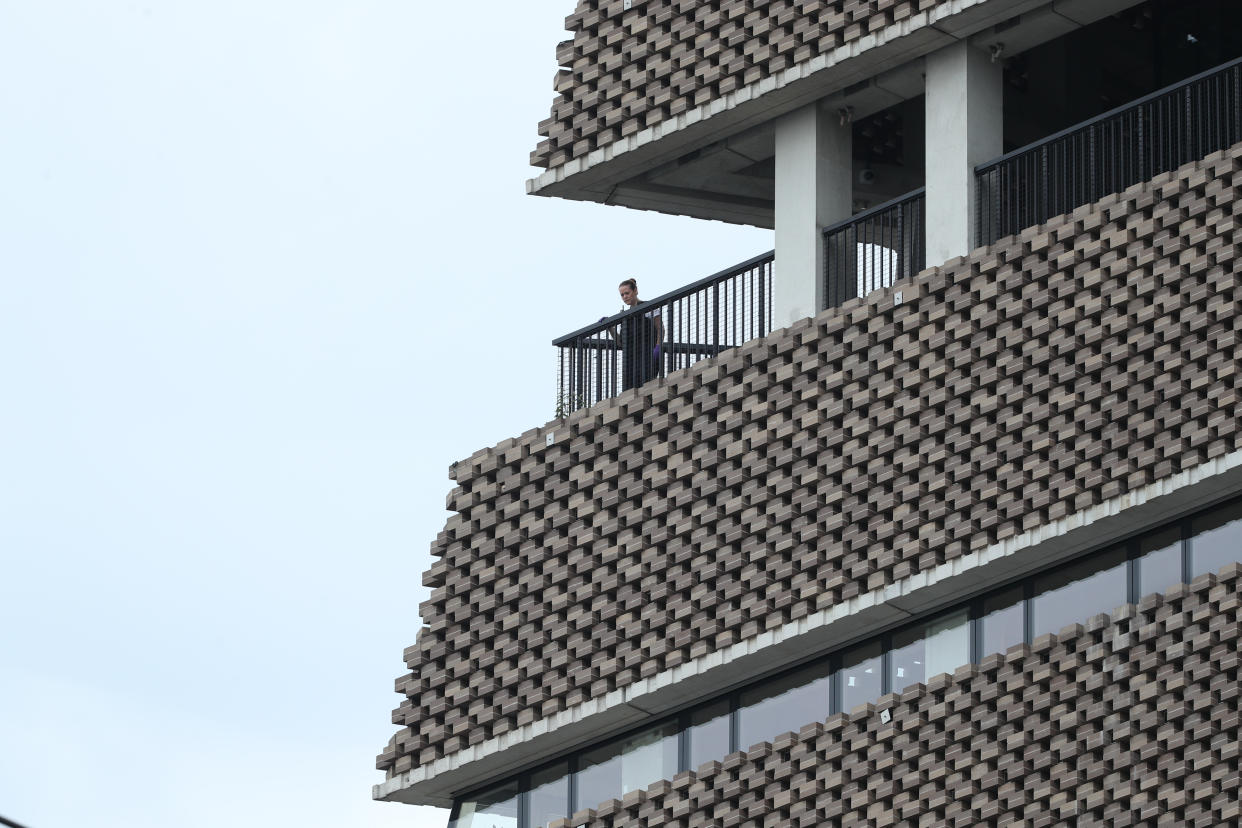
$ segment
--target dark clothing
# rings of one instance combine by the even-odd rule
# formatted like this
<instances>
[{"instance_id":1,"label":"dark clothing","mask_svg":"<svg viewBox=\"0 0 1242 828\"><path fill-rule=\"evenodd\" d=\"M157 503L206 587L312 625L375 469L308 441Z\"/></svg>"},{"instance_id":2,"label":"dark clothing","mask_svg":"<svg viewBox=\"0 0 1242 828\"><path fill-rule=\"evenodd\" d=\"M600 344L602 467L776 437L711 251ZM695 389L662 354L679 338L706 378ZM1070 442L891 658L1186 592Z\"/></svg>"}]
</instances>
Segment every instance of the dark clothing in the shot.
<instances>
[{"instance_id":1,"label":"dark clothing","mask_svg":"<svg viewBox=\"0 0 1242 828\"><path fill-rule=\"evenodd\" d=\"M622 371L622 386L625 391L637 387L659 376L659 346L657 324L659 314L658 310L642 311L646 303L640 302L633 308L631 313L622 320L620 327L620 336L623 354Z\"/></svg>"}]
</instances>

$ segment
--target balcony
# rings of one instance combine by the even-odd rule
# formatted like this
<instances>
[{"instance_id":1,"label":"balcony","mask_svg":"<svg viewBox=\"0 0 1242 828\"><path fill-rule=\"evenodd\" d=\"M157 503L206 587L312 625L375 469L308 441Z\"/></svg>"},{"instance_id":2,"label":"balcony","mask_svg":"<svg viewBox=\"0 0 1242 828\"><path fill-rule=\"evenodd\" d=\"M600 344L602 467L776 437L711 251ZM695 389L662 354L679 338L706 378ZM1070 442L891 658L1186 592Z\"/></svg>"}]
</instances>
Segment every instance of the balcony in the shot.
<instances>
[{"instance_id":1,"label":"balcony","mask_svg":"<svg viewBox=\"0 0 1242 828\"><path fill-rule=\"evenodd\" d=\"M987 245L1237 143L1242 137L1242 59L1237 59L1158 91L975 167L975 245ZM768 253L553 341L559 350L558 417L589 406L771 331L774 253ZM824 229L824 279L820 311L909 278L926 267L924 190L920 188Z\"/></svg>"},{"instance_id":2,"label":"balcony","mask_svg":"<svg viewBox=\"0 0 1242 828\"><path fill-rule=\"evenodd\" d=\"M766 335L772 328L771 301L774 253L769 252L554 340L559 356L557 417L589 406L755 338Z\"/></svg>"}]
</instances>

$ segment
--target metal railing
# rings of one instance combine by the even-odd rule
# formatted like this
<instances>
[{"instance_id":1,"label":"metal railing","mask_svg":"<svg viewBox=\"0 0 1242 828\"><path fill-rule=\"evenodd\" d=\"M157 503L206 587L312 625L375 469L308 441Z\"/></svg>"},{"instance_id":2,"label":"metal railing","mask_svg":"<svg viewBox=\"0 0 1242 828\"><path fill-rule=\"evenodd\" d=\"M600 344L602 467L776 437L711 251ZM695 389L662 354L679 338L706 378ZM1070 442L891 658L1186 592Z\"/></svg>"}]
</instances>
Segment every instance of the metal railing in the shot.
<instances>
[{"instance_id":1,"label":"metal railing","mask_svg":"<svg viewBox=\"0 0 1242 828\"><path fill-rule=\"evenodd\" d=\"M976 236L978 245L985 245L1126 188L1242 141L1242 58L1219 66L976 167Z\"/></svg>"},{"instance_id":2,"label":"metal railing","mask_svg":"<svg viewBox=\"0 0 1242 828\"><path fill-rule=\"evenodd\" d=\"M847 300L893 284L897 280L914 275L925 267L925 242L924 189L921 188L898 198L862 212L824 229L824 253L825 257L823 303L825 309L839 306Z\"/></svg>"},{"instance_id":3,"label":"metal railing","mask_svg":"<svg viewBox=\"0 0 1242 828\"><path fill-rule=\"evenodd\" d=\"M771 330L771 299L774 253L769 252L552 341L558 349L558 392L556 412L558 417L586 407L767 333Z\"/></svg>"}]
</instances>

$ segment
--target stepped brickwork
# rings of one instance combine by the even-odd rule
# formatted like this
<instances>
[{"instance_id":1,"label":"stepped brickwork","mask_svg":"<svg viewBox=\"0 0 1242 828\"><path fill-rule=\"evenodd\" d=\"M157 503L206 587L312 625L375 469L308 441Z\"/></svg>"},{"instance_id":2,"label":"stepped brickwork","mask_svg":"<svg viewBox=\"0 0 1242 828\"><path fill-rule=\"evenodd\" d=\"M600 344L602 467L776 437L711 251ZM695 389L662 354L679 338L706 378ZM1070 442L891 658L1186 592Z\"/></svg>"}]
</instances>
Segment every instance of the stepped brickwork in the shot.
<instances>
[{"instance_id":1,"label":"stepped brickwork","mask_svg":"<svg viewBox=\"0 0 1242 828\"><path fill-rule=\"evenodd\" d=\"M393 777L748 638L1242 448L1242 376L1237 355L1242 329L1238 227L1242 181L1242 144L915 277L477 454L455 465L450 520L432 550L438 558L424 579L435 591L421 609L424 624L396 689L407 698L393 716L400 729L378 762ZM820 800L818 771L798 768L778 810ZM1076 741L1049 731L1051 751L1021 761L1035 764L1078 753ZM1039 692L1060 691L1063 669L1046 667ZM1086 708L1075 707L1057 727L1081 726ZM850 801L875 796L861 781L849 788ZM1158 775L1170 773L1161 758L1139 750ZM1132 688L1142 706L1167 692ZM748 781L736 802L768 795ZM1063 794L1051 783L1037 795L1061 803ZM1170 640L1169 664L1186 655Z\"/></svg>"}]
</instances>

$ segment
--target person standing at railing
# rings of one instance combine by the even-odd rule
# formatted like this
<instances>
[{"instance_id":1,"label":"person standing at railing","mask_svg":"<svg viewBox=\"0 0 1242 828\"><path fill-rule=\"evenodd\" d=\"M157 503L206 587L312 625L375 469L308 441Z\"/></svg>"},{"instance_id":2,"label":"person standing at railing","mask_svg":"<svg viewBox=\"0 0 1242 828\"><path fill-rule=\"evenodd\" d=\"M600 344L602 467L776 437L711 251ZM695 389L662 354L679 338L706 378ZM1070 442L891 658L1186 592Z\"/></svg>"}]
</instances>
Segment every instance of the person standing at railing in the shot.
<instances>
[{"instance_id":1,"label":"person standing at railing","mask_svg":"<svg viewBox=\"0 0 1242 828\"><path fill-rule=\"evenodd\" d=\"M640 386L659 375L663 327L659 308L653 308L644 312L631 313L621 321L619 336L623 357L622 368L622 389L627 390ZM636 279L623 280L619 285L619 292L626 309L632 310L646 304L639 299ZM615 339L619 334L614 326L609 332Z\"/></svg>"}]
</instances>

